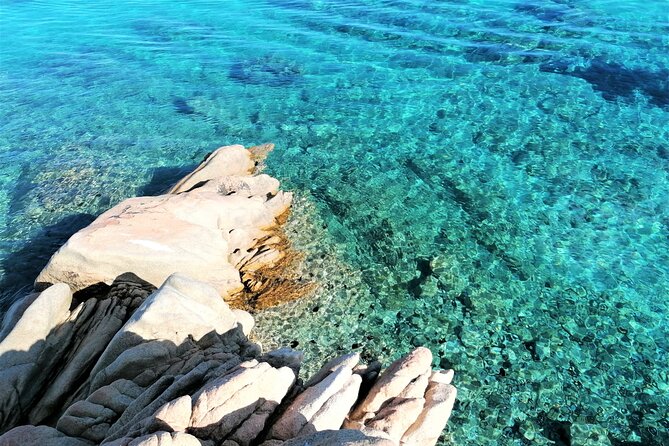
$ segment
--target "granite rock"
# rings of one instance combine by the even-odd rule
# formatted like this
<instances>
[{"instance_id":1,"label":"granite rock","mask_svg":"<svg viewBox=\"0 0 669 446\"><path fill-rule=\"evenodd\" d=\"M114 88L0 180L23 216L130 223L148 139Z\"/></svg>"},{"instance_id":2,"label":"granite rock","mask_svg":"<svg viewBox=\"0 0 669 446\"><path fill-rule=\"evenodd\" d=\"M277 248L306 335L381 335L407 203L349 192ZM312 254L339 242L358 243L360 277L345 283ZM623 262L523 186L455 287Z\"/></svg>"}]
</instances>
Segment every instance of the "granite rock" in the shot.
<instances>
[{"instance_id":1,"label":"granite rock","mask_svg":"<svg viewBox=\"0 0 669 446\"><path fill-rule=\"evenodd\" d=\"M396 397L385 404L373 418L366 421L362 431L368 434L383 437L398 443L407 430L421 413L425 402L424 398L408 398Z\"/></svg>"},{"instance_id":2,"label":"granite rock","mask_svg":"<svg viewBox=\"0 0 669 446\"><path fill-rule=\"evenodd\" d=\"M20 426L10 430L0 437L0 444L3 446L92 446L92 443L85 441L81 439L68 436L57 430L48 426L38 426L27 425Z\"/></svg>"},{"instance_id":3,"label":"granite rock","mask_svg":"<svg viewBox=\"0 0 669 446\"><path fill-rule=\"evenodd\" d=\"M278 262L282 257L281 250L268 246L264 241L270 239L278 217L287 211L292 199L291 194L279 191L277 181L265 175L253 176L254 158L252 152L239 145L219 148L204 161L202 165L173 188L172 193L153 197L140 197L127 199L101 215L90 225L72 236L52 257L35 282L38 288L51 283L68 283L74 292L101 282L109 284L122 273L131 272L158 287L173 273L181 273L212 284L222 296L227 297L244 290L239 269L245 264L247 270L261 268Z\"/></svg>"},{"instance_id":4,"label":"granite rock","mask_svg":"<svg viewBox=\"0 0 669 446\"><path fill-rule=\"evenodd\" d=\"M360 375L353 375L352 369L358 362L358 355L345 355L329 362L307 382L308 386L298 395L275 422L269 432L269 438L282 440L286 440L305 434L309 434L319 430L331 428L338 429L342 424L348 412L357 399L361 381Z\"/></svg>"},{"instance_id":5,"label":"granite rock","mask_svg":"<svg viewBox=\"0 0 669 446\"><path fill-rule=\"evenodd\" d=\"M91 372L91 387L96 389L116 379L133 379L140 374L152 363L167 363L166 359L178 355L177 350L188 338L196 342L211 332L221 335L238 327L235 315L211 285L193 280L178 274L174 274L168 278L159 290L146 299L127 322L114 336Z\"/></svg>"},{"instance_id":6,"label":"granite rock","mask_svg":"<svg viewBox=\"0 0 669 446\"><path fill-rule=\"evenodd\" d=\"M432 446L436 443L441 433L444 429L450 416L458 392L454 386L437 381L432 380L429 384L425 396L425 403L422 410L414 422L403 435L401 439L401 444L409 446Z\"/></svg>"},{"instance_id":7,"label":"granite rock","mask_svg":"<svg viewBox=\"0 0 669 446\"><path fill-rule=\"evenodd\" d=\"M211 439L218 442L225 440L229 434L237 431L234 436L239 444L248 444L258 436L264 427L264 421L274 408L278 406L295 381L295 376L292 370L288 368L275 369L269 363L253 360L241 364L229 373L209 383L193 397L193 409L190 425L190 431L200 438Z\"/></svg>"},{"instance_id":8,"label":"granite rock","mask_svg":"<svg viewBox=\"0 0 669 446\"><path fill-rule=\"evenodd\" d=\"M241 145L226 146L224 150L219 149L207 155L200 165L192 172L183 178L170 189L169 193L174 194L185 192L192 189L197 185L222 176L242 176L249 175L254 171L255 163L247 150Z\"/></svg>"},{"instance_id":9,"label":"granite rock","mask_svg":"<svg viewBox=\"0 0 669 446\"><path fill-rule=\"evenodd\" d=\"M373 418L385 403L400 395L410 385L415 385L415 381L420 381L425 374L430 370L432 359L432 355L428 348L418 347L406 356L395 361L382 373L365 398L354 410L351 414L349 418L352 423L363 423L367 420ZM418 389L411 391L414 395ZM423 384L428 385L425 379Z\"/></svg>"},{"instance_id":10,"label":"granite rock","mask_svg":"<svg viewBox=\"0 0 669 446\"><path fill-rule=\"evenodd\" d=\"M20 318L14 317L15 323L10 329L7 325L5 338L0 342L0 411L0 432L13 425L24 415L21 409L29 407L38 396L39 392L48 376L43 373L52 367L56 360L51 353L62 344L62 338L68 336L70 327L66 322L71 315L69 308L72 301L72 295L68 286L64 284L56 284L36 296L31 297L30 305L24 307Z\"/></svg>"},{"instance_id":11,"label":"granite rock","mask_svg":"<svg viewBox=\"0 0 669 446\"><path fill-rule=\"evenodd\" d=\"M50 350L66 360L61 365L54 359L44 362L47 375L52 374L70 396L44 399L53 389L49 387L39 397L24 389L16 398L26 395L29 409L17 419L39 412L44 420L55 420L52 426L25 426L13 429L0 438L0 444L143 445L206 445L249 446L263 441L268 445L329 444L371 445L434 445L449 418L457 392L451 383L453 371L431 371L431 353L419 348L393 363L377 380L380 364L360 365L358 353L344 355L327 362L306 384L295 384L303 355L291 349L281 349L261 355L260 349L249 341L242 327L250 322L248 313L231 310L213 286L175 273L157 290L147 296L147 283L120 280L100 297L84 299L70 311L72 297L67 286L52 287L33 299L1 344L20 346L31 341L12 342L26 327L36 341L43 335L45 345L65 342L65 347ZM32 317L33 306L42 303L53 310ZM363 378L373 383L367 394L361 394ZM340 429L344 422L357 430ZM93 358L83 362L84 353L93 354ZM103 335L102 347L93 337ZM68 328L69 337L62 335L63 326ZM6 425L7 429L17 422L10 419ZM2 355L0 360L11 359L12 355ZM30 320L38 326L27 325Z\"/></svg>"},{"instance_id":12,"label":"granite rock","mask_svg":"<svg viewBox=\"0 0 669 446\"><path fill-rule=\"evenodd\" d=\"M376 446L397 446L395 442L379 437L369 436L358 430L340 429L342 430L328 430L319 432L306 436L301 437L284 442L282 446Z\"/></svg>"},{"instance_id":13,"label":"granite rock","mask_svg":"<svg viewBox=\"0 0 669 446\"><path fill-rule=\"evenodd\" d=\"M383 373L379 361L361 365L355 352L332 359L304 384L298 379L303 353L284 347L261 355L260 347L247 339L255 323L250 313L229 307L243 296L258 303L259 288L272 286L270 302L280 302L287 289L281 286L279 263L288 247L277 226L290 203L291 195L280 191L278 180L257 173L270 144L247 149L237 145L218 149L166 195L129 199L102 215L93 224L73 236L52 258L36 282L43 292L29 294L11 307L0 327L0 423L0 444L7 445L137 446L162 445L249 446L253 444L278 445L434 445L450 416L457 392L451 384L453 371L432 371L430 351L421 347L396 361Z\"/></svg>"}]
</instances>

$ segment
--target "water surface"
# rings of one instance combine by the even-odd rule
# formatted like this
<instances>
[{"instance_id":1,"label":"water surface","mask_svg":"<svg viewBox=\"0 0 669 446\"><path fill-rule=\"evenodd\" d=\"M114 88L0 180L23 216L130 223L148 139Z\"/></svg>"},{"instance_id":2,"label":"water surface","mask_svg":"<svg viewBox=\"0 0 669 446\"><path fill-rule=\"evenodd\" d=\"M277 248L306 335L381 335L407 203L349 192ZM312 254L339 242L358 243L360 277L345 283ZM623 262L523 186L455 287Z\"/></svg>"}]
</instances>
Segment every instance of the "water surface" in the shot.
<instances>
[{"instance_id":1,"label":"water surface","mask_svg":"<svg viewBox=\"0 0 669 446\"><path fill-rule=\"evenodd\" d=\"M51 254L71 233L125 197L161 191L214 148L222 144L276 142L278 149L269 157L270 172L296 191L318 225L317 241L300 240L314 269L336 258L342 268L318 273L326 284L318 298L260 315L259 336L299 346L313 361L352 348L388 360L422 344L435 351L435 366L456 368L459 400L444 441L462 445L653 445L668 444L669 155L669 9L665 0L445 1L319 1L101 0L96 2L7 0L0 6L0 289L5 304L30 283Z\"/></svg>"}]
</instances>

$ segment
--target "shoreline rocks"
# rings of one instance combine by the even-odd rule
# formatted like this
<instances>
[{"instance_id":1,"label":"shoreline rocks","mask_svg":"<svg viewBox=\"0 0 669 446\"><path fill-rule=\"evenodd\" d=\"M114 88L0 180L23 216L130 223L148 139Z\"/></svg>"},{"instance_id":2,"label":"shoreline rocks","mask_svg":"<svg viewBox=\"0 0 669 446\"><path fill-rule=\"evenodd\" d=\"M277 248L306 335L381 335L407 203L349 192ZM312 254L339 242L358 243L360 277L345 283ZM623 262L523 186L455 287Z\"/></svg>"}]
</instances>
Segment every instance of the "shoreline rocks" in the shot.
<instances>
[{"instance_id":1,"label":"shoreline rocks","mask_svg":"<svg viewBox=\"0 0 669 446\"><path fill-rule=\"evenodd\" d=\"M263 291L262 271L277 266L287 254L287 242L280 232L280 221L289 209L293 194L279 190L279 181L267 175L255 173L256 166L262 161L259 157L272 149L271 144L249 149L237 145L220 148L208 155L198 168L183 179L166 194L152 197L138 197L125 200L102 214L92 223L72 236L51 258L36 280L36 289L41 290L55 283L67 283L76 292L101 283L109 285L122 273L131 272L157 287L172 273L181 273L212 284L226 300L231 301L244 291L257 294Z\"/></svg>"},{"instance_id":2,"label":"shoreline rocks","mask_svg":"<svg viewBox=\"0 0 669 446\"><path fill-rule=\"evenodd\" d=\"M432 371L432 353L420 347L381 371L380 363L359 364L360 356L354 353L332 359L308 380L299 377L302 355L289 347L265 353L248 338L254 323L252 315L238 307L254 307L243 300L250 297L258 304L266 292L273 304L294 297L290 290L305 290L304 284L265 279L289 256L280 231L281 216L287 212L291 195L280 191L278 181L265 175L254 175L261 154L271 149L271 144L248 150L240 146L224 147L210 154L200 166L165 195L126 200L100 216L93 224L73 236L53 257L36 282L43 292L30 294L12 306L0 328L0 445L223 445L227 446L332 444L363 445L434 445L446 424L456 396L452 371Z\"/></svg>"},{"instance_id":3,"label":"shoreline rocks","mask_svg":"<svg viewBox=\"0 0 669 446\"><path fill-rule=\"evenodd\" d=\"M14 357L3 353L0 376L34 377L34 381L13 380L12 395L1 394L2 414L14 414L3 418L0 444L146 445L155 444L222 444L234 446L297 444L322 441L333 444L433 445L444 428L454 401L455 389L449 383L451 372L431 371L431 353L422 347L393 363L373 381L370 391L361 394L362 379L369 379L369 368L359 364L359 354L346 354L329 362L305 383L299 377L300 354L289 349L261 354L261 348L249 341L242 328L250 315L230 309L213 286L175 273L157 290L137 302L130 297L147 284L139 282L134 287L115 285L107 295L87 300L70 311L72 295L67 285L60 284L43 291L26 309L23 316L0 343L3 352L19 352L27 345L61 345L62 349L32 349L29 361L5 361ZM100 333L97 324L77 325L78 319L102 302L114 299L125 304L130 313L115 333L107 337L102 350L94 335ZM48 299L56 310L34 318ZM86 362L76 353L93 352ZM58 383L59 394L51 395L52 383ZM14 426L28 421L39 426Z\"/></svg>"}]
</instances>

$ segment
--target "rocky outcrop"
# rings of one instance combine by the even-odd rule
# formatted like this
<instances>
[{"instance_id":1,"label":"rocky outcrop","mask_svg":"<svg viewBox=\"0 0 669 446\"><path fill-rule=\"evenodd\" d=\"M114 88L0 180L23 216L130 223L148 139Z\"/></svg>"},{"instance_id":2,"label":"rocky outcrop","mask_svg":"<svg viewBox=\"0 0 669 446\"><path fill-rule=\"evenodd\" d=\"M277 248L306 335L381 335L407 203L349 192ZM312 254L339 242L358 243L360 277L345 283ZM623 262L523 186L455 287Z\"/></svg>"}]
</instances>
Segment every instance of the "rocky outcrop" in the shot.
<instances>
[{"instance_id":1,"label":"rocky outcrop","mask_svg":"<svg viewBox=\"0 0 669 446\"><path fill-rule=\"evenodd\" d=\"M70 315L69 308L72 296L68 286L59 283L36 296L29 296L25 299L31 301L11 331L9 326L3 324L3 330L6 334L0 345L0 417L3 425L16 423L20 416L19 408L28 407L37 396L40 389L34 382L40 380L41 371L55 363L51 352L59 347L50 333L62 327ZM59 336L67 336L67 328L58 331Z\"/></svg>"},{"instance_id":2,"label":"rocky outcrop","mask_svg":"<svg viewBox=\"0 0 669 446\"><path fill-rule=\"evenodd\" d=\"M276 225L290 198L278 191L278 181L262 175L251 176L259 154L272 148L264 145L250 152L238 145L214 151L198 169L178 183L168 195L125 202L103 215L94 224L72 237L54 256L37 282L58 282L37 293L32 293L12 306L0 328L0 445L144 446L155 445L222 445L226 446L277 445L434 445L446 424L455 399L452 371L432 371L432 353L420 347L381 371L381 363L361 364L357 352L334 358L306 381L299 377L302 353L286 348L264 353L247 338L255 323L250 313L230 306L238 287L257 292L263 268L272 268L285 253ZM200 250L204 250L196 265L186 265ZM268 294L283 290L270 280Z\"/></svg>"},{"instance_id":3,"label":"rocky outcrop","mask_svg":"<svg viewBox=\"0 0 669 446\"><path fill-rule=\"evenodd\" d=\"M132 272L155 286L161 285L170 274L179 273L212 284L222 296L229 298L247 287L256 292L263 284L253 280L253 272L276 264L285 254L280 248L285 242L277 231L278 219L288 211L292 197L290 193L279 191L279 181L264 174L253 174L258 160L255 154L264 151L237 146L223 147L210 154L195 171L183 179L167 194L154 197L140 197L127 199L101 215L89 226L72 236L53 256L36 280L36 287L41 288L54 283L67 283L74 292L99 283L111 284L114 279L125 272Z\"/></svg>"},{"instance_id":4,"label":"rocky outcrop","mask_svg":"<svg viewBox=\"0 0 669 446\"><path fill-rule=\"evenodd\" d=\"M355 430L342 429L340 430L330 430L318 432L310 435L294 439L281 443L272 443L270 442L264 443L269 445L274 444L280 444L283 446L329 446L333 445L348 446L397 446L392 442L382 438L368 436L359 431Z\"/></svg>"},{"instance_id":5,"label":"rocky outcrop","mask_svg":"<svg viewBox=\"0 0 669 446\"><path fill-rule=\"evenodd\" d=\"M56 284L33 298L18 320L0 344L3 382L7 382L0 395L3 432L0 444L144 445L219 444L237 446L285 444L434 445L447 420L454 401L455 389L450 385L451 373L432 372L430 351L420 348L392 364L378 379L369 378L377 373L359 364L359 356L353 353L333 359L305 383L297 380L301 355L288 349L262 354L259 347L248 340L242 324L249 325L249 313L231 310L213 286L175 273L156 291L147 296L151 285L133 276L120 277L101 298L92 297L77 304L67 285ZM366 379L374 382L367 394L361 394L361 383ZM26 422L44 425L10 428ZM354 432L339 429L343 425L354 428Z\"/></svg>"},{"instance_id":6,"label":"rocky outcrop","mask_svg":"<svg viewBox=\"0 0 669 446\"><path fill-rule=\"evenodd\" d=\"M8 334L0 343L0 375L3 383L12 384L0 387L0 426L12 425L18 420L40 423L53 414L58 408L74 400L81 379L85 376L116 333L145 297L153 291L154 287L129 274L118 278L112 286L99 297L86 299L76 304L67 285L57 284L38 295L24 310L18 324L12 326L3 324L3 328Z\"/></svg>"},{"instance_id":7,"label":"rocky outcrop","mask_svg":"<svg viewBox=\"0 0 669 446\"><path fill-rule=\"evenodd\" d=\"M0 436L0 443L4 446L90 446L89 442L76 438L70 437L51 427L45 426L37 426L27 425L18 427L12 430L4 435Z\"/></svg>"}]
</instances>

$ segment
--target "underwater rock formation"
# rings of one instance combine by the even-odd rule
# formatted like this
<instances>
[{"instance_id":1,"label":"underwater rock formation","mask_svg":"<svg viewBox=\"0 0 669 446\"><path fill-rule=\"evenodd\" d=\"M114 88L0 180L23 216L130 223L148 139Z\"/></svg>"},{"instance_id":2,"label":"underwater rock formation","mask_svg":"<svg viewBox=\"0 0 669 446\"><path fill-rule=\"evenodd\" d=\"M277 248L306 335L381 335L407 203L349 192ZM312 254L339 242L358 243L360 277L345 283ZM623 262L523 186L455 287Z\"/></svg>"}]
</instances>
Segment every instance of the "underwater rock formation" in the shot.
<instances>
[{"instance_id":1,"label":"underwater rock formation","mask_svg":"<svg viewBox=\"0 0 669 446\"><path fill-rule=\"evenodd\" d=\"M254 85L266 85L274 87L280 87L298 84L302 81L302 74L300 68L294 62L278 58L266 56L240 60L231 65L228 76L232 80L243 84Z\"/></svg>"},{"instance_id":2,"label":"underwater rock formation","mask_svg":"<svg viewBox=\"0 0 669 446\"><path fill-rule=\"evenodd\" d=\"M573 66L569 61L561 60L547 62L540 64L540 70L544 72L555 73L579 78L588 82L594 90L599 91L604 99L608 101L613 101L617 99L632 100L636 92L641 93L647 97L650 104L662 108L669 108L669 69L662 67L654 70L642 68L631 68L615 62L611 62L600 58L593 58L587 66Z\"/></svg>"},{"instance_id":3,"label":"underwater rock formation","mask_svg":"<svg viewBox=\"0 0 669 446\"><path fill-rule=\"evenodd\" d=\"M0 445L70 445L74 446L203 445L247 446L252 445L435 445L449 418L457 390L451 385L453 371L433 371L431 351L419 347L381 373L380 363L359 364L360 356L355 352L331 360L305 382L299 376L302 354L287 347L264 354L248 337L255 321L249 312L232 308L238 289L251 287L249 273L280 262L286 246L277 230L290 202L290 195L278 191L278 181L265 175L252 175L261 153L271 149L269 145L247 150L238 145L218 149L166 195L127 200L99 217L93 224L73 236L53 257L37 282L46 289L14 302L0 327Z\"/></svg>"}]
</instances>

